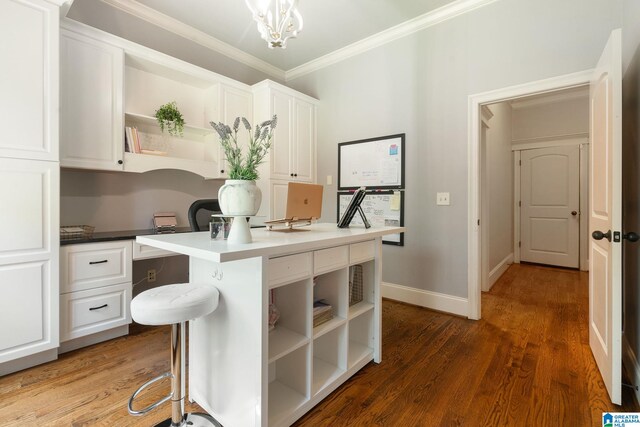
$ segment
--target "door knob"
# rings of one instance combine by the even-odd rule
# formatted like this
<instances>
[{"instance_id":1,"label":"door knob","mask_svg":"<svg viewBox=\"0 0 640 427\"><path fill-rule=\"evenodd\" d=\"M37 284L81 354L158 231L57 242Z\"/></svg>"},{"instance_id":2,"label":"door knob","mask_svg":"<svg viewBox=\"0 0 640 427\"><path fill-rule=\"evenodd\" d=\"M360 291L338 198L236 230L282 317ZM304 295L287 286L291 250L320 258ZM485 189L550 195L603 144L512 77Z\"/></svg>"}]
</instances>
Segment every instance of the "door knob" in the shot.
<instances>
[{"instance_id":1,"label":"door knob","mask_svg":"<svg viewBox=\"0 0 640 427\"><path fill-rule=\"evenodd\" d=\"M609 241L611 241L611 230L609 230L605 233L604 233L601 231L597 230L592 233L592 237L596 240L601 240L604 238L605 238Z\"/></svg>"},{"instance_id":2,"label":"door knob","mask_svg":"<svg viewBox=\"0 0 640 427\"><path fill-rule=\"evenodd\" d=\"M631 242L638 242L636 241L640 240L640 236L634 232L631 232L623 234L623 238Z\"/></svg>"},{"instance_id":3,"label":"door knob","mask_svg":"<svg viewBox=\"0 0 640 427\"><path fill-rule=\"evenodd\" d=\"M572 217L573 216L576 216L577 214L577 210L576 212L575 210L571 212Z\"/></svg>"}]
</instances>

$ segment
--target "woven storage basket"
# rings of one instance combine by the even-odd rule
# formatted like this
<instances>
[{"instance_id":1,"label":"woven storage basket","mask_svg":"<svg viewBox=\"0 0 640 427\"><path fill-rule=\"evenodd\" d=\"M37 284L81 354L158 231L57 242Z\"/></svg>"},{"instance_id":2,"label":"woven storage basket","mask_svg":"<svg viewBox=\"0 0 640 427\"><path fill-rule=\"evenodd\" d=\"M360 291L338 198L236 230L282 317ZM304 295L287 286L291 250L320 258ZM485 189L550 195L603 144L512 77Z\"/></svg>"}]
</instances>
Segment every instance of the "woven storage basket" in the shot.
<instances>
[{"instance_id":1,"label":"woven storage basket","mask_svg":"<svg viewBox=\"0 0 640 427\"><path fill-rule=\"evenodd\" d=\"M349 305L351 306L357 304L363 300L363 269L362 265L355 265L350 268L349 293Z\"/></svg>"}]
</instances>

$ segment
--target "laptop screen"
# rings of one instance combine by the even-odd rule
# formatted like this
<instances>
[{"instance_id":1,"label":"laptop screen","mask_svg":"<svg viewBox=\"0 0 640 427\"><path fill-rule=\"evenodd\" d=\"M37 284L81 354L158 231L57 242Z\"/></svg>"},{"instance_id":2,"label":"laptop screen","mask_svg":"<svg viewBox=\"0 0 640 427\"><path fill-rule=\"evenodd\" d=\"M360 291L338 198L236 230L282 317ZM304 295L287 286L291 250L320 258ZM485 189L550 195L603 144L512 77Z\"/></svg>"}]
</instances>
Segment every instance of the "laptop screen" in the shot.
<instances>
[{"instance_id":1,"label":"laptop screen","mask_svg":"<svg viewBox=\"0 0 640 427\"><path fill-rule=\"evenodd\" d=\"M288 187L286 213L286 219L319 219L322 211L322 205L323 185L289 182Z\"/></svg>"}]
</instances>

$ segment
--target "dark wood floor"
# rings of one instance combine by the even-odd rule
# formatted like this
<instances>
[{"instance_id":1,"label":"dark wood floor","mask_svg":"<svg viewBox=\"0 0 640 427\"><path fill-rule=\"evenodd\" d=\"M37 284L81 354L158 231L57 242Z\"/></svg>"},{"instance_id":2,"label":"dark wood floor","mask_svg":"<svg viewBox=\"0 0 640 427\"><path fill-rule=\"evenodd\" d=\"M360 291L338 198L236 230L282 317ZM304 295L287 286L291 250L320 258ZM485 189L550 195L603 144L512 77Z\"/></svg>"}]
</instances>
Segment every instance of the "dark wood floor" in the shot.
<instances>
[{"instance_id":1,"label":"dark wood floor","mask_svg":"<svg viewBox=\"0 0 640 427\"><path fill-rule=\"evenodd\" d=\"M602 411L640 411L629 390L623 390L623 407L611 405L589 349L587 323L587 275L579 272L515 264L483 298L483 320L473 321L387 300L383 301L383 362L378 365L371 363L299 421L295 426L496 426L511 425L534 426L600 426ZM0 378L0 426L149 426L169 416L168 404L140 419L128 416L125 404L131 392L145 380L168 369L168 328L134 328L129 336L66 354L57 361ZM167 383L156 386L148 396L149 402L166 392ZM188 404L188 410L199 409Z\"/></svg>"}]
</instances>

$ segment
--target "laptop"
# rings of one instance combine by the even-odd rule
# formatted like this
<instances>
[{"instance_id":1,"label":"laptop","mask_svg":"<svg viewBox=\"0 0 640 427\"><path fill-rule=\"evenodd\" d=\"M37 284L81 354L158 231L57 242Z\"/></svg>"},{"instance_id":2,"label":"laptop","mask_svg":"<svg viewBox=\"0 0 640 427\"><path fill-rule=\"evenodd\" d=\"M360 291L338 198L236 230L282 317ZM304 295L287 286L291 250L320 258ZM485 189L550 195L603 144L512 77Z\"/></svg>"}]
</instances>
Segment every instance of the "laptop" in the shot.
<instances>
[{"instance_id":1,"label":"laptop","mask_svg":"<svg viewBox=\"0 0 640 427\"><path fill-rule=\"evenodd\" d=\"M276 219L264 222L268 225L279 224L284 224L290 227L295 222L304 221L308 222L319 219L321 214L322 207L323 185L289 182L288 185L285 218Z\"/></svg>"}]
</instances>

